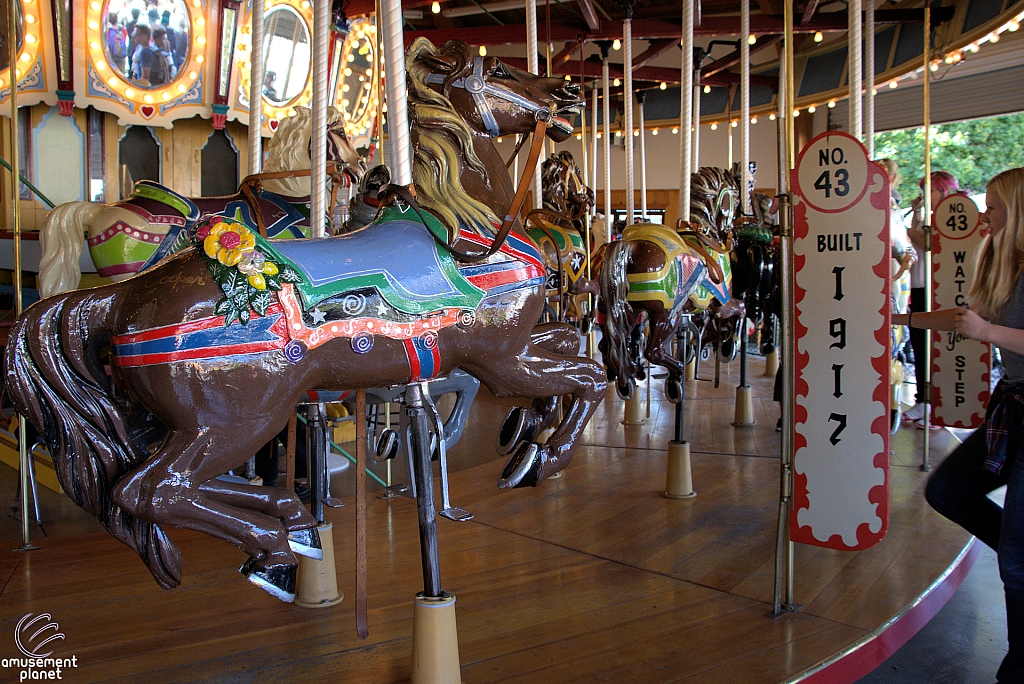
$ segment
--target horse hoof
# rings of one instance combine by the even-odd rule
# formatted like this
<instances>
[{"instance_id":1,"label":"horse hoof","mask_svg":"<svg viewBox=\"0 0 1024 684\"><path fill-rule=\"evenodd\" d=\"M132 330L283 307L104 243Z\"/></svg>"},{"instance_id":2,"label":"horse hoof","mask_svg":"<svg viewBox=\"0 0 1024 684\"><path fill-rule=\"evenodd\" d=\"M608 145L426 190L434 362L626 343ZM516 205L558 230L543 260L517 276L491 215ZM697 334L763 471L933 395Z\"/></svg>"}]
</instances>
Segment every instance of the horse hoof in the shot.
<instances>
[{"instance_id":1,"label":"horse hoof","mask_svg":"<svg viewBox=\"0 0 1024 684\"><path fill-rule=\"evenodd\" d=\"M261 568L257 566L254 560L250 558L239 568L239 572L243 574L250 583L266 591L276 598L289 603L294 601L296 594L297 565L276 564Z\"/></svg>"},{"instance_id":2,"label":"horse hoof","mask_svg":"<svg viewBox=\"0 0 1024 684\"><path fill-rule=\"evenodd\" d=\"M532 442L523 445L509 461L504 468L498 480L498 489L506 489L536 486L540 480L539 476L542 463L541 446Z\"/></svg>"},{"instance_id":3,"label":"horse hoof","mask_svg":"<svg viewBox=\"0 0 1024 684\"><path fill-rule=\"evenodd\" d=\"M589 334L592 328L592 320L588 317L584 317L581 321L580 326L580 330L581 334L585 336Z\"/></svg>"},{"instance_id":4,"label":"horse hoof","mask_svg":"<svg viewBox=\"0 0 1024 684\"><path fill-rule=\"evenodd\" d=\"M316 560L323 560L323 553L320 539L318 531L315 527L310 528L295 530L288 532L288 542L291 549L296 554Z\"/></svg>"},{"instance_id":5,"label":"horse hoof","mask_svg":"<svg viewBox=\"0 0 1024 684\"><path fill-rule=\"evenodd\" d=\"M498 434L496 445L496 450L499 455L507 455L513 452L522 442L532 440L536 419L531 411L522 407L513 407L509 412Z\"/></svg>"},{"instance_id":6,"label":"horse hoof","mask_svg":"<svg viewBox=\"0 0 1024 684\"><path fill-rule=\"evenodd\" d=\"M670 377L666 382L666 394L668 401L674 404L678 404L681 402L683 394L682 385L679 379Z\"/></svg>"},{"instance_id":7,"label":"horse hoof","mask_svg":"<svg viewBox=\"0 0 1024 684\"><path fill-rule=\"evenodd\" d=\"M624 382L620 380L615 383L617 395L624 400L629 400L633 393L635 386L634 382L630 381Z\"/></svg>"}]
</instances>

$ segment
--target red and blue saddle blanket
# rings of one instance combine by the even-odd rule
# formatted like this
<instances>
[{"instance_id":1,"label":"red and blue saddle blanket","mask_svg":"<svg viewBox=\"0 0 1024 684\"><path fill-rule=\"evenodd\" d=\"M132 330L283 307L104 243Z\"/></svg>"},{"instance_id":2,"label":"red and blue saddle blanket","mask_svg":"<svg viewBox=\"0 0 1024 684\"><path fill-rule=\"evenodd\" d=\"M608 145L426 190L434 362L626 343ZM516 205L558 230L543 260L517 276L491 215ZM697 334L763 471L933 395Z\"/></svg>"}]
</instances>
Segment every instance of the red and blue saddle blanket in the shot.
<instances>
[{"instance_id":1,"label":"red and blue saddle blanket","mask_svg":"<svg viewBox=\"0 0 1024 684\"><path fill-rule=\"evenodd\" d=\"M348 338L355 353L368 353L379 336L402 341L409 359L411 381L430 379L440 374L442 350L438 341L438 331L451 326L470 327L476 323L476 309L485 299L522 289L543 287L546 274L536 246L526 238L511 234L489 263L461 265L427 231L419 215L410 209L388 208L366 229L345 235L319 239L268 241L256 236L257 249L283 269L291 269L300 276L294 284L285 284L263 316L253 315L246 325L224 325L224 315L114 336L114 364L125 367L271 352L280 349L291 363L299 363L308 351L339 337ZM485 249L491 245L491 238L465 232L460 237ZM445 233L441 223L428 228Z\"/></svg>"}]
</instances>

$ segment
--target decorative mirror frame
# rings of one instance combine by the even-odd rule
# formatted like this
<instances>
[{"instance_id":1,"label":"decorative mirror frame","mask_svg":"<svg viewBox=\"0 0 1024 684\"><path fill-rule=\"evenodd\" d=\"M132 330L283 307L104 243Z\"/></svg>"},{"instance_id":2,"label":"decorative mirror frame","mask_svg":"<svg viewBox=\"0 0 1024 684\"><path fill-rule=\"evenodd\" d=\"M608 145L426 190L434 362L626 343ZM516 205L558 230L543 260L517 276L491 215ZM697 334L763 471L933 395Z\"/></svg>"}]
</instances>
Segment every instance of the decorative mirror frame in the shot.
<instances>
[{"instance_id":1,"label":"decorative mirror frame","mask_svg":"<svg viewBox=\"0 0 1024 684\"><path fill-rule=\"evenodd\" d=\"M241 93L248 95L249 87L251 44L251 5L247 4L240 25L239 34L235 47L236 78L232 91L232 108L227 118L248 123L249 106L241 101ZM301 93L279 107L263 100L262 135L271 136L276 130L280 120L293 115L293 108L308 105L312 98L312 80L313 67L311 62L305 86ZM305 27L312 42L313 30L313 8L310 0L265 0L264 18L275 8L284 4L294 10L305 23Z\"/></svg>"},{"instance_id":2,"label":"decorative mirror frame","mask_svg":"<svg viewBox=\"0 0 1024 684\"><path fill-rule=\"evenodd\" d=\"M380 55L376 54L376 41L377 29L374 21L370 18L351 22L348 34L344 38L337 63L332 66L332 75L335 80L335 100L333 105L346 116L345 131L351 142L357 147L370 147L370 140L376 136L375 128L378 103L380 94L378 88L381 66ZM343 72L349 63L349 58L354 46L364 40L369 40L374 46L373 73L369 76L372 80L370 97L366 107L360 116L352 117L348 108L343 105L345 94L340 87L344 80Z\"/></svg>"},{"instance_id":3,"label":"decorative mirror frame","mask_svg":"<svg viewBox=\"0 0 1024 684\"><path fill-rule=\"evenodd\" d=\"M24 34L22 45L16 62L16 76L18 80L18 101L20 106L29 106L43 102L52 106L57 105L57 96L55 90L57 77L54 66L52 13L49 0L21 0ZM10 109L8 102L10 94L10 67L0 70L0 115L10 117Z\"/></svg>"},{"instance_id":4,"label":"decorative mirror frame","mask_svg":"<svg viewBox=\"0 0 1024 684\"><path fill-rule=\"evenodd\" d=\"M209 26L208 17L209 0L182 0L189 15L191 45L189 49L188 59L172 82L156 88L138 88L108 64L100 36L96 32L102 27L103 10L108 0L82 0L84 11L76 13L76 17L83 17L76 28L76 49L84 50L85 86L76 88L86 93L76 93L75 104L81 108L91 105L104 111L117 114L121 125L140 124L152 125L157 124L169 128L175 119L192 117L198 114L210 117L210 105L206 93L208 54L216 48L217 26ZM211 48L210 35L214 39Z\"/></svg>"}]
</instances>

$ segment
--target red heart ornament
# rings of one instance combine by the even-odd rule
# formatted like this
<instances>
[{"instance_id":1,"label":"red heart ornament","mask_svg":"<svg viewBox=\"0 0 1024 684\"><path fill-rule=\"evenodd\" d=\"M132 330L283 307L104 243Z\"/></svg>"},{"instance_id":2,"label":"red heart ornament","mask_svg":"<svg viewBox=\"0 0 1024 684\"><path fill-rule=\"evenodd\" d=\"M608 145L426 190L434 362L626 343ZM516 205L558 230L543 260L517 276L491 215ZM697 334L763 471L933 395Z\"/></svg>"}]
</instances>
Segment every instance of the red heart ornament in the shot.
<instances>
[{"instance_id":1,"label":"red heart ornament","mask_svg":"<svg viewBox=\"0 0 1024 684\"><path fill-rule=\"evenodd\" d=\"M152 117L156 111L154 107L148 105L144 105L140 107L140 113L147 119Z\"/></svg>"},{"instance_id":2,"label":"red heart ornament","mask_svg":"<svg viewBox=\"0 0 1024 684\"><path fill-rule=\"evenodd\" d=\"M279 124L279 120L275 119L271 119L268 123L268 127L273 131L277 130Z\"/></svg>"}]
</instances>

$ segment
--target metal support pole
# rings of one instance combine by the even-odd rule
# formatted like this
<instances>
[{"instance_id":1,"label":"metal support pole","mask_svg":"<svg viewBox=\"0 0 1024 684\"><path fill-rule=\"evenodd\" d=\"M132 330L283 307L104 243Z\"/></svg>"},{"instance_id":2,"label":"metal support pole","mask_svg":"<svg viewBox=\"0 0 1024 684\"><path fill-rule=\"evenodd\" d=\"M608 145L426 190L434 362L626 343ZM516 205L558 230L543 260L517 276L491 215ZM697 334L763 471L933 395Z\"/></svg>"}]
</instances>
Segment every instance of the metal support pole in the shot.
<instances>
[{"instance_id":1,"label":"metal support pole","mask_svg":"<svg viewBox=\"0 0 1024 684\"><path fill-rule=\"evenodd\" d=\"M602 56L603 120L604 156L604 194L605 230L604 243L610 242L613 222L611 192L611 144L609 62L608 62L610 46L606 41L600 44Z\"/></svg>"},{"instance_id":2,"label":"metal support pole","mask_svg":"<svg viewBox=\"0 0 1024 684\"><path fill-rule=\"evenodd\" d=\"M20 315L23 309L22 288L22 266L20 208L20 152L17 89L18 80L17 67L17 27L18 5L16 0L10 0L7 6L8 18L8 46L9 70L11 83L9 99L10 109L10 142L11 190L10 194L12 213L11 217L14 237L14 252L15 270L14 274L15 306L16 315ZM38 548L31 543L29 513L29 491L33 484L30 480L31 473L29 460L32 456L27 440L27 429L24 417L18 417L18 438L21 518L22 528L22 545L16 550L30 550Z\"/></svg>"},{"instance_id":3,"label":"metal support pole","mask_svg":"<svg viewBox=\"0 0 1024 684\"><path fill-rule=\"evenodd\" d=\"M388 111L388 126L390 141L390 152L392 177L395 184L407 186L413 183L412 170L411 143L408 116L404 37L401 0L382 0L380 22L383 35L385 77Z\"/></svg>"},{"instance_id":4,"label":"metal support pole","mask_svg":"<svg viewBox=\"0 0 1024 684\"><path fill-rule=\"evenodd\" d=\"M680 317L680 322L676 330L676 340L677 344L676 355L677 359L685 365L686 359L686 352L689 345L689 325L690 317L688 314ZM682 443L685 442L685 372L682 380L683 390L679 402L675 407L674 436L674 441Z\"/></svg>"},{"instance_id":5,"label":"metal support pole","mask_svg":"<svg viewBox=\"0 0 1024 684\"><path fill-rule=\"evenodd\" d=\"M537 6L536 0L526 0L525 6L527 39L526 44L528 71L534 74L539 74L538 51ZM533 202L533 209L543 208L542 195L542 184L541 161L544 151L538 159L532 182Z\"/></svg>"},{"instance_id":6,"label":"metal support pole","mask_svg":"<svg viewBox=\"0 0 1024 684\"><path fill-rule=\"evenodd\" d=\"M742 2L741 7L741 34L740 44L741 66L740 89L741 104L740 125L741 151L740 199L743 214L751 214L749 178L750 170L750 45L748 39L750 35L750 2Z\"/></svg>"},{"instance_id":7,"label":"metal support pole","mask_svg":"<svg viewBox=\"0 0 1024 684\"><path fill-rule=\"evenodd\" d=\"M682 0L682 48L680 121L679 128L681 137L680 166L680 192L679 217L684 223L689 220L690 194L690 179L693 169L692 157L693 135L691 126L694 94L693 81L694 70L693 57L693 0Z\"/></svg>"},{"instance_id":8,"label":"metal support pole","mask_svg":"<svg viewBox=\"0 0 1024 684\"><path fill-rule=\"evenodd\" d=\"M248 171L250 175L259 173L262 168L262 118L264 70L264 0L252 0L251 13L250 79L249 99L248 146Z\"/></svg>"},{"instance_id":9,"label":"metal support pole","mask_svg":"<svg viewBox=\"0 0 1024 684\"><path fill-rule=\"evenodd\" d=\"M792 151L795 145L792 111L793 107L793 3L785 3L785 68L780 70L780 101L784 101L785 119L779 119L779 129L786 128L779 147L785 150L783 169L779 179L780 196L780 256L783 309L781 322L782 342L781 346L783 373L781 456L780 461L780 491L777 530L773 614L777 615L794 608L793 586L794 572L794 550L789 528L793 477L792 461L793 455L794 351L793 286L792 204L788 189L787 176L794 166L795 157Z\"/></svg>"},{"instance_id":10,"label":"metal support pole","mask_svg":"<svg viewBox=\"0 0 1024 684\"><path fill-rule=\"evenodd\" d=\"M865 127L865 144L867 148L869 159L874 159L875 155L874 137L875 127L875 4L873 0L869 0L867 9L865 13L865 73L867 81L865 86L866 102L864 115Z\"/></svg>"},{"instance_id":11,"label":"metal support pole","mask_svg":"<svg viewBox=\"0 0 1024 684\"><path fill-rule=\"evenodd\" d=\"M327 497L327 470L326 464L328 457L327 444L325 438L325 404L309 404L307 410L307 427L306 431L307 457L307 470L311 495L310 505L312 514L319 524L325 524L325 501Z\"/></svg>"},{"instance_id":12,"label":"metal support pole","mask_svg":"<svg viewBox=\"0 0 1024 684\"><path fill-rule=\"evenodd\" d=\"M326 141L328 94L328 48L331 0L314 0L313 51L312 129L311 136L311 181L310 232L312 238L325 236L329 212L333 212L333 207L327 208Z\"/></svg>"},{"instance_id":13,"label":"metal support pole","mask_svg":"<svg viewBox=\"0 0 1024 684\"><path fill-rule=\"evenodd\" d=\"M407 386L405 393L405 409L411 423L411 444L414 478L416 483L417 501L424 585L424 595L429 598L440 598L443 594L441 587L433 485L432 480L431 453L426 411L424 407L424 389L419 383Z\"/></svg>"},{"instance_id":14,"label":"metal support pole","mask_svg":"<svg viewBox=\"0 0 1024 684\"><path fill-rule=\"evenodd\" d=\"M931 43L930 4L926 4L924 22L925 28L923 86L924 108L924 193L923 202L924 258L926 279L925 286L925 311L930 312L932 308L932 199L930 137L930 65ZM930 471L930 411L932 398L931 377L932 347L932 333L929 329L926 336L925 357L924 389L919 388L919 393L924 395L924 421L923 450L921 470L926 472Z\"/></svg>"},{"instance_id":15,"label":"metal support pole","mask_svg":"<svg viewBox=\"0 0 1024 684\"><path fill-rule=\"evenodd\" d=\"M862 109L862 86L863 82L862 73L862 9L861 0L849 0L848 7L849 94L850 134L862 141L863 128Z\"/></svg>"},{"instance_id":16,"label":"metal support pole","mask_svg":"<svg viewBox=\"0 0 1024 684\"><path fill-rule=\"evenodd\" d=\"M643 221L647 220L648 205L647 188L646 157L646 146L645 142L646 136L644 106L644 94L641 90L637 95L639 122L640 171L641 187L641 191L640 195L641 203L641 216Z\"/></svg>"},{"instance_id":17,"label":"metal support pole","mask_svg":"<svg viewBox=\"0 0 1024 684\"><path fill-rule=\"evenodd\" d=\"M623 97L625 118L624 145L626 168L626 226L632 225L635 221L635 205L634 186L635 188L633 145L634 117L634 100L632 82L632 42L631 25L632 7L629 3L622 5L626 16L623 22L624 76L624 90Z\"/></svg>"}]
</instances>

